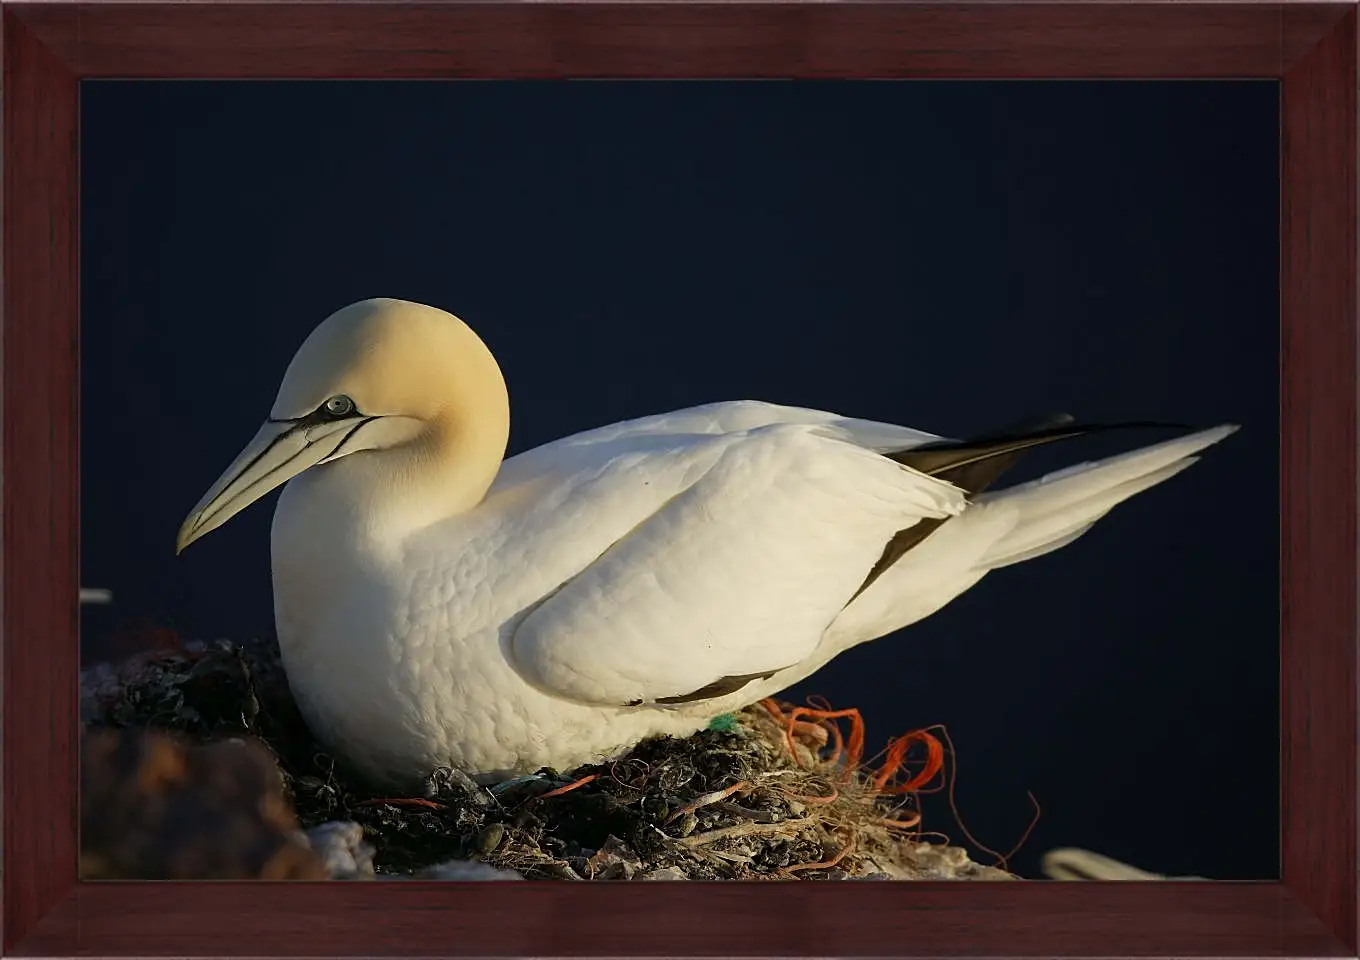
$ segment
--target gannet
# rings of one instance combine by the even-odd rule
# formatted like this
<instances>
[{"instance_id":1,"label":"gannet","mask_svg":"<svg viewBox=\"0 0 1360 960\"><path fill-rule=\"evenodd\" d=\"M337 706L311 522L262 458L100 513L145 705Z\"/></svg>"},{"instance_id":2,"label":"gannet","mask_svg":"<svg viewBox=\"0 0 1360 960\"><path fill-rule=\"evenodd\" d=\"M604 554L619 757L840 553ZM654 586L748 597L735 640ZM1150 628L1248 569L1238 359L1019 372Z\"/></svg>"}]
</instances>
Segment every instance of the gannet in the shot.
<instances>
[{"instance_id":1,"label":"gannet","mask_svg":"<svg viewBox=\"0 0 1360 960\"><path fill-rule=\"evenodd\" d=\"M376 784L410 784L446 765L489 783L549 767L564 770L618 755L650 735L683 735L803 680L843 651L923 619L997 569L1069 545L1116 504L1178 473L1237 427L1225 424L997 491L983 491L1023 448L1083 432L1067 416L968 442L828 412L752 401L720 402L603 426L504 459L509 429L508 389L492 353L464 321L435 307L394 299L369 299L336 311L309 334L288 366L268 418L250 443L193 508L177 535L179 552L282 483L270 533L275 619L284 668L304 718L320 742Z\"/></svg>"}]
</instances>

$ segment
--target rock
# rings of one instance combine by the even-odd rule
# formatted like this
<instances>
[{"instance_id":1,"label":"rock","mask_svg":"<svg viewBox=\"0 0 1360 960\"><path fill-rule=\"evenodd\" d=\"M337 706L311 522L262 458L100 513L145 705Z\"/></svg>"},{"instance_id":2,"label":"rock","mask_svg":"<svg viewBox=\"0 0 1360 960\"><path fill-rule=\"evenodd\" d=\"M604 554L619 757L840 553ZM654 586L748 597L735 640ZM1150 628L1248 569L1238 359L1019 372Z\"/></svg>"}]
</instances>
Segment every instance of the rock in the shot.
<instances>
[{"instance_id":1,"label":"rock","mask_svg":"<svg viewBox=\"0 0 1360 960\"><path fill-rule=\"evenodd\" d=\"M475 842L477 852L483 856L489 856L499 847L505 836L506 830L505 825L497 822L489 824L478 833Z\"/></svg>"},{"instance_id":2,"label":"rock","mask_svg":"<svg viewBox=\"0 0 1360 960\"><path fill-rule=\"evenodd\" d=\"M642 875L640 879L648 881L679 881L688 879L685 873L675 867L662 867L650 871Z\"/></svg>"},{"instance_id":3,"label":"rock","mask_svg":"<svg viewBox=\"0 0 1360 960\"><path fill-rule=\"evenodd\" d=\"M325 865L330 879L372 879L375 875L374 860L375 848L365 841L363 827L354 821L332 821L313 826L302 834L312 850Z\"/></svg>"},{"instance_id":4,"label":"rock","mask_svg":"<svg viewBox=\"0 0 1360 960\"><path fill-rule=\"evenodd\" d=\"M80 876L84 879L325 879L327 868L297 836L297 821L283 791L283 782L270 756L256 745L238 740L199 746L158 732L101 730L87 733L82 739Z\"/></svg>"},{"instance_id":5,"label":"rock","mask_svg":"<svg viewBox=\"0 0 1360 960\"><path fill-rule=\"evenodd\" d=\"M637 855L624 843L615 836L611 835L606 838L605 844L585 861L584 876L588 879L608 880L615 879L630 880L639 872L643 865Z\"/></svg>"},{"instance_id":6,"label":"rock","mask_svg":"<svg viewBox=\"0 0 1360 960\"><path fill-rule=\"evenodd\" d=\"M881 869L867 873L858 878L905 880L992 881L1020 879L997 867L979 864L971 860L964 849L943 844L906 842L910 850L906 855L891 859L875 861Z\"/></svg>"}]
</instances>

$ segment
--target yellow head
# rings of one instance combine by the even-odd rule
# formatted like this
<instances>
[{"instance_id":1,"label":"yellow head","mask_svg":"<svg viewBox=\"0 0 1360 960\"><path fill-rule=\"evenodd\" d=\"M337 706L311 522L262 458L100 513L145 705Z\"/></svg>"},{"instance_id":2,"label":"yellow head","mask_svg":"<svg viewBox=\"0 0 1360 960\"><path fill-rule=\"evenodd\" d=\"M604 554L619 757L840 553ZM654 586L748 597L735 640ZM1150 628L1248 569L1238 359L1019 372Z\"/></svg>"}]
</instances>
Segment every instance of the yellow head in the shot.
<instances>
[{"instance_id":1,"label":"yellow head","mask_svg":"<svg viewBox=\"0 0 1360 960\"><path fill-rule=\"evenodd\" d=\"M288 367L268 419L254 438L193 509L178 533L177 551L212 530L268 492L301 472L358 454L422 453L449 467L448 488L480 497L494 476L508 437L508 395L498 366L488 348L464 322L445 311L409 301L381 298L354 303L329 316L306 338Z\"/></svg>"}]
</instances>

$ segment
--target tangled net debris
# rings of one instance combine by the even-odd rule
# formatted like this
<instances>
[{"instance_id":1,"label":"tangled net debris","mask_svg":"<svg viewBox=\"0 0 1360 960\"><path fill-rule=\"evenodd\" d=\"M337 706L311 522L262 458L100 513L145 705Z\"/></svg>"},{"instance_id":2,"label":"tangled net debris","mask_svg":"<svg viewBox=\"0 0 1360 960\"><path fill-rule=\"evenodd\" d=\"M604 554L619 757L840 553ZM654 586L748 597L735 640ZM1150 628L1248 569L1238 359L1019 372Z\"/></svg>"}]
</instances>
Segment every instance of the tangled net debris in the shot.
<instances>
[{"instance_id":1,"label":"tangled net debris","mask_svg":"<svg viewBox=\"0 0 1360 960\"><path fill-rule=\"evenodd\" d=\"M242 738L258 743L277 768L280 796L291 806L303 836L333 877L468 877L547 879L709 879L782 880L839 879L1014 879L1007 871L970 860L965 851L923 831L916 796L941 785L948 741L925 729L893 740L880 757L865 763L865 729L857 711L763 701L689 738L650 738L619 759L562 773L548 769L486 787L451 769L434 771L420 797L378 795L315 744L292 699L274 643L262 641L170 644L113 666L100 664L82 675L82 716L87 728L152 728L195 742Z\"/></svg>"}]
</instances>

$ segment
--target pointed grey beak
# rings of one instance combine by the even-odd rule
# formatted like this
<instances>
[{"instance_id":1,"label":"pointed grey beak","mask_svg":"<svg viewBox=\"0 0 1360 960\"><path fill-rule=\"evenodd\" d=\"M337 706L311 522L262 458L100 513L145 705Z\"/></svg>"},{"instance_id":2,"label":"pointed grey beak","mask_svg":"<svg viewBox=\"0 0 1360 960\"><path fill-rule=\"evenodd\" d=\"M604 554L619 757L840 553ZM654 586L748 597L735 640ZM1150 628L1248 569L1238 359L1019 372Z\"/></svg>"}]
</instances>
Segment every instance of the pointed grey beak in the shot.
<instances>
[{"instance_id":1,"label":"pointed grey beak","mask_svg":"<svg viewBox=\"0 0 1360 960\"><path fill-rule=\"evenodd\" d=\"M188 545L222 524L270 491L334 454L350 435L372 417L354 417L318 423L308 418L303 420L267 421L252 440L192 510L178 532L176 554L182 552Z\"/></svg>"}]
</instances>

